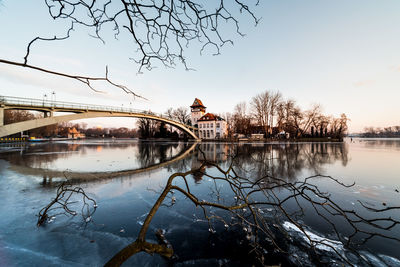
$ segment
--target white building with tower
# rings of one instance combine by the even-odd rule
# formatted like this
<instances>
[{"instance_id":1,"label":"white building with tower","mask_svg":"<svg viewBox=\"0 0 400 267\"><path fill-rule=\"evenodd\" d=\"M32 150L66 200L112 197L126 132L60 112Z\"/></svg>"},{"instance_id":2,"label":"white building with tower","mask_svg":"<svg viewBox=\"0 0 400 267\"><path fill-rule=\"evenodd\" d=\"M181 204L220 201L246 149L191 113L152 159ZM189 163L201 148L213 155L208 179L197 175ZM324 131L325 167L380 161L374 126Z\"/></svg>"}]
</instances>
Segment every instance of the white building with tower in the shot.
<instances>
[{"instance_id":1,"label":"white building with tower","mask_svg":"<svg viewBox=\"0 0 400 267\"><path fill-rule=\"evenodd\" d=\"M227 135L227 124L225 120L219 116L212 113L206 113L206 108L203 104L200 99L196 98L191 106L191 121L193 126L198 127L198 131L200 139L216 139L225 138Z\"/></svg>"}]
</instances>

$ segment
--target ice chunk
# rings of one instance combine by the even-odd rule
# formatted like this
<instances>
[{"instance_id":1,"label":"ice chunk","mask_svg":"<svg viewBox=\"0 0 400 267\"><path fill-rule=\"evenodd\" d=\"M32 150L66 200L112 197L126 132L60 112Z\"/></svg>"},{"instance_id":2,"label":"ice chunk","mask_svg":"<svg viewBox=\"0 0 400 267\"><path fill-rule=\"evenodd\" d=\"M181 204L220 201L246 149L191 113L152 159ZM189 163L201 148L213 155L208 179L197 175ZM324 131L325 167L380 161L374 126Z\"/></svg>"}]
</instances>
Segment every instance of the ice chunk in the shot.
<instances>
[{"instance_id":1,"label":"ice chunk","mask_svg":"<svg viewBox=\"0 0 400 267\"><path fill-rule=\"evenodd\" d=\"M339 250L343 250L343 244L339 241L337 241L325 238L311 232L307 230L302 231L301 229L291 222L286 221L283 223L283 227L288 231L293 231L298 232L303 239L309 244L314 245L317 249L327 251L333 251L333 249Z\"/></svg>"}]
</instances>

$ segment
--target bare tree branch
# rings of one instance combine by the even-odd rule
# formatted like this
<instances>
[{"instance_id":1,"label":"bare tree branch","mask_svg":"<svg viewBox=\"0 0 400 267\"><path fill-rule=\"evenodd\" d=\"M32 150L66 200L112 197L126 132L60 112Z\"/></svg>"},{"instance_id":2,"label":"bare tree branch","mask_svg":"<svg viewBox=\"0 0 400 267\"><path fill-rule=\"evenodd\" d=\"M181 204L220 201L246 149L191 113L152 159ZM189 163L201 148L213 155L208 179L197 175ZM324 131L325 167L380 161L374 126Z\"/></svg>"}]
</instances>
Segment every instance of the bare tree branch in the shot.
<instances>
[{"instance_id":1,"label":"bare tree branch","mask_svg":"<svg viewBox=\"0 0 400 267\"><path fill-rule=\"evenodd\" d=\"M49 15L55 20L64 20L72 23L64 37L55 36L51 38L37 36L28 43L23 62L0 59L0 63L24 67L59 76L73 79L85 84L91 89L98 92L91 83L95 81L102 81L121 89L126 93L131 94L136 97L143 98L125 86L113 82L109 79L107 66L104 78L69 74L29 64L28 60L31 52L32 45L38 41L60 41L70 38L70 32L74 30L74 26L78 25L93 31L92 37L97 38L104 44L106 36L102 36L111 32L116 40L121 33L126 33L131 42L135 56L129 58L139 65L139 73L143 68L152 69L154 60L160 62L167 67L174 67L178 60L189 71L183 51L193 42L202 42L201 53L208 47L215 50L214 54L219 54L221 47L228 43L233 43L231 39L224 39L222 32L226 32L226 25L232 25L237 33L242 36L239 26L239 14L246 14L257 25L259 20L247 4L240 0L234 0L202 3L198 0L168 0L164 1L148 0L141 1L131 0L45 0ZM111 31L103 29L109 26L113 26ZM259 5L258 0L254 0L254 6Z\"/></svg>"},{"instance_id":2,"label":"bare tree branch","mask_svg":"<svg viewBox=\"0 0 400 267\"><path fill-rule=\"evenodd\" d=\"M234 158L227 169L223 169L215 163L207 161L203 152L204 161L200 167L183 173L175 173L170 176L165 187L147 216L139 233L137 240L120 251L105 266L118 266L133 255L141 251L149 253L157 253L171 259L173 252L172 247L147 243L146 234L152 219L167 196L175 191L180 192L186 199L202 209L205 218L209 225L210 234L216 233L214 224L221 221L227 229L236 225L242 229L252 249L252 253L260 264L265 265L265 247L270 245L278 253L288 256L289 254L284 243L291 244L294 238L290 232L294 230L300 232L306 241L305 245L311 260L318 264L328 264L323 259L327 250L331 251L339 262L352 266L356 264L344 255L342 250L346 249L358 256L358 261L365 264L371 264L368 259L362 256L358 251L359 246L376 237L392 240L400 242L400 239L391 235L390 230L400 223L398 219L387 217L371 217L371 215L389 210L400 210L400 207L386 207L382 209L370 208L361 203L365 210L358 212L343 208L333 200L328 192L323 192L312 181L316 179L325 179L345 188L353 187L355 184L345 184L330 176L322 175L314 175L298 181L292 182L268 175L256 178L250 178L238 175L233 167ZM201 200L192 193L187 180L189 176L198 173L215 181L215 201ZM335 232L334 239L329 239L312 234L308 228L299 218L304 215L308 205ZM234 197L234 201L230 204L220 202L217 183L228 184ZM333 218L339 219L350 227L353 232L346 236L338 230ZM211 175L206 172L205 168L212 168L218 171L219 175ZM289 203L297 205L296 211L290 213L287 207ZM174 180L183 179L185 188L176 185ZM273 218L264 214L266 209L274 213ZM219 215L219 211L226 211L230 216ZM175 197L168 207L173 206L177 201ZM232 218L231 222L226 221L227 217Z\"/></svg>"},{"instance_id":3,"label":"bare tree branch","mask_svg":"<svg viewBox=\"0 0 400 267\"><path fill-rule=\"evenodd\" d=\"M135 93L130 89L124 85L118 84L110 80L108 76L108 68L106 65L105 76L103 77L95 77L76 75L69 74L61 72L54 71L31 65L24 63L17 62L1 59L0 58L0 63L17 66L26 68L31 69L45 73L63 77L69 78L80 82L88 86L92 90L96 92L103 92L98 90L93 87L92 82L99 81L107 82L109 84L123 90L126 94L131 94L135 97L147 99Z\"/></svg>"},{"instance_id":4,"label":"bare tree branch","mask_svg":"<svg viewBox=\"0 0 400 267\"><path fill-rule=\"evenodd\" d=\"M48 222L54 219L56 215L62 214L66 215L75 216L79 214L83 217L83 221L87 223L91 221L92 216L96 210L97 206L96 202L93 198L89 197L81 187L74 187L67 183L63 182L58 188L56 193L56 197L47 205L41 209L38 215L38 219L37 226L39 227ZM80 212L72 207L77 199L82 202L80 206L81 208Z\"/></svg>"}]
</instances>

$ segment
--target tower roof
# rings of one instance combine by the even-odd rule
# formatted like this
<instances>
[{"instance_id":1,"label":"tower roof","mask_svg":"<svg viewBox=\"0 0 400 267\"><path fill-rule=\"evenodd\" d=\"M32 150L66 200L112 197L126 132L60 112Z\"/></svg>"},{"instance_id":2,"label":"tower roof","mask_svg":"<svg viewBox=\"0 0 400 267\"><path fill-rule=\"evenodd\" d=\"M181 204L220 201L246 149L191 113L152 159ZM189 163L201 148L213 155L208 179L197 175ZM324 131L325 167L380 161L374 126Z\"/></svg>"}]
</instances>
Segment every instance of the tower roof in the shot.
<instances>
[{"instance_id":1,"label":"tower roof","mask_svg":"<svg viewBox=\"0 0 400 267\"><path fill-rule=\"evenodd\" d=\"M204 115L197 121L224 121L224 119L219 116L212 113L208 113Z\"/></svg>"},{"instance_id":2,"label":"tower roof","mask_svg":"<svg viewBox=\"0 0 400 267\"><path fill-rule=\"evenodd\" d=\"M192 105L190 106L191 108L200 107L206 108L203 104L201 100L197 98L196 97Z\"/></svg>"}]
</instances>

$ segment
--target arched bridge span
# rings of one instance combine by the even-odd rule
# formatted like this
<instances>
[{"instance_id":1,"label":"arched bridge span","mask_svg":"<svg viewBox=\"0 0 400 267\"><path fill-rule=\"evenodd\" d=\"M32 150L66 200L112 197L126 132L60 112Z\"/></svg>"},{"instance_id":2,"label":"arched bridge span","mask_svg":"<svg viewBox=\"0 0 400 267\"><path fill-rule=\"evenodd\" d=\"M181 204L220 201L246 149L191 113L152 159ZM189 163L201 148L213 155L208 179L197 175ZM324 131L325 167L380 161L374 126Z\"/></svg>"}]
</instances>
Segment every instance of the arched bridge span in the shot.
<instances>
[{"instance_id":1,"label":"arched bridge span","mask_svg":"<svg viewBox=\"0 0 400 267\"><path fill-rule=\"evenodd\" d=\"M186 133L194 139L199 140L199 139L194 132L194 127L172 120L161 115L135 109L83 104L67 102L60 102L35 99L23 98L0 96L0 137L2 137L29 130L58 123L82 119L105 117L121 117L144 118L159 121L176 127ZM4 117L4 110L8 109L32 110L45 112L45 117L42 118L3 125ZM53 116L54 112L64 112L75 113L71 114L58 116Z\"/></svg>"}]
</instances>

